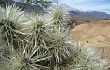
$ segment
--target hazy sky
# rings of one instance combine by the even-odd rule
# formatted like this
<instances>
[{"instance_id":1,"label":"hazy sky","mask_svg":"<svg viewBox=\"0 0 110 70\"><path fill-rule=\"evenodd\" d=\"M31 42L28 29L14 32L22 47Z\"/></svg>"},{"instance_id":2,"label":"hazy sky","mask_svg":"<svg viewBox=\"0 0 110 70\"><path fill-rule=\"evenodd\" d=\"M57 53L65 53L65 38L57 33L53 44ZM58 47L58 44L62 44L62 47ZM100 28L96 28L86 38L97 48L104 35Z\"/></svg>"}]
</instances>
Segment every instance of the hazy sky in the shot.
<instances>
[{"instance_id":1,"label":"hazy sky","mask_svg":"<svg viewBox=\"0 0 110 70\"><path fill-rule=\"evenodd\" d=\"M110 0L60 0L61 3L64 3L74 8L85 11L92 10L99 11L106 12L110 14Z\"/></svg>"},{"instance_id":2,"label":"hazy sky","mask_svg":"<svg viewBox=\"0 0 110 70\"><path fill-rule=\"evenodd\" d=\"M105 12L110 14L110 0L60 0L60 3L64 3L76 9L82 10L85 11L89 11L87 10L92 11L100 11ZM17 1L19 0L14 0Z\"/></svg>"}]
</instances>

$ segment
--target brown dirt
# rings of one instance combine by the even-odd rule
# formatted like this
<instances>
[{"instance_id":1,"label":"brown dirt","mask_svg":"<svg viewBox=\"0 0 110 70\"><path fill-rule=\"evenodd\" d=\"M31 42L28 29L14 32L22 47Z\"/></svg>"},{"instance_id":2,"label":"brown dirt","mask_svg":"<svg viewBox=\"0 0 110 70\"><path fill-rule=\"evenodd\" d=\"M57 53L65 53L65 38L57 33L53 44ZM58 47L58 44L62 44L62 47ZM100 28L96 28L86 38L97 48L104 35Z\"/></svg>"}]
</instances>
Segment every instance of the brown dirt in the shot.
<instances>
[{"instance_id":1,"label":"brown dirt","mask_svg":"<svg viewBox=\"0 0 110 70\"><path fill-rule=\"evenodd\" d=\"M77 26L72 30L73 34L73 40L77 42L79 41L87 45L96 49L97 51L101 53L103 57L110 61L110 20L95 20L93 21L92 21L88 23L82 24Z\"/></svg>"}]
</instances>

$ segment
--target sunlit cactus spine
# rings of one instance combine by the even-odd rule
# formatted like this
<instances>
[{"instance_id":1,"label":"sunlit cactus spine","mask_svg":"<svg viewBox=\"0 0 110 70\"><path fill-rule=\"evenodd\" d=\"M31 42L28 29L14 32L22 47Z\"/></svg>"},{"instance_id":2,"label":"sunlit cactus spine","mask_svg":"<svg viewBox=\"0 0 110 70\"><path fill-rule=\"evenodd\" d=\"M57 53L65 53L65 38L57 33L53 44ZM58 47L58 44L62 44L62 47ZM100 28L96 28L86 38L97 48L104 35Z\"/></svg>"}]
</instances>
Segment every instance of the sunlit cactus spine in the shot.
<instances>
[{"instance_id":1,"label":"sunlit cactus spine","mask_svg":"<svg viewBox=\"0 0 110 70\"><path fill-rule=\"evenodd\" d=\"M6 6L6 8L1 8L1 13L0 17L1 15L0 24L0 35L1 37L0 38L2 43L7 43L5 44L10 45L14 47L15 48L14 44L15 45L17 45L17 42L18 44L21 40L22 41L23 36L22 38L23 34L21 30L22 30L22 24L23 24L25 19L24 16L24 12L19 9L19 8L14 5L9 5L11 6Z\"/></svg>"},{"instance_id":2,"label":"sunlit cactus spine","mask_svg":"<svg viewBox=\"0 0 110 70\"><path fill-rule=\"evenodd\" d=\"M66 13L67 12L65 12L59 7L58 7L54 9L50 12L50 17L52 18L54 26L55 25L66 25L65 21L67 18L65 17L68 17Z\"/></svg>"},{"instance_id":3,"label":"sunlit cactus spine","mask_svg":"<svg viewBox=\"0 0 110 70\"><path fill-rule=\"evenodd\" d=\"M70 32L69 30L64 28L64 19L63 10L57 9L53 12L48 14L41 15L33 13L26 13L20 10L16 7L12 5L11 6L7 6L6 9L2 8L2 18L0 22L0 26L1 34L0 32L1 37L0 41L4 40L4 44L5 43L9 45L4 45L0 46L0 66L2 70L106 70L107 66L107 65L106 61L101 58L100 56L95 53L95 51L90 49L91 48L86 48L82 45L79 43L72 43L71 38ZM18 44L16 45L12 44L14 43ZM17 48L12 48L10 47L15 47ZM9 54L5 53L8 52L9 52ZM2 38L5 37L6 39ZM7 51L6 49L7 47Z\"/></svg>"}]
</instances>

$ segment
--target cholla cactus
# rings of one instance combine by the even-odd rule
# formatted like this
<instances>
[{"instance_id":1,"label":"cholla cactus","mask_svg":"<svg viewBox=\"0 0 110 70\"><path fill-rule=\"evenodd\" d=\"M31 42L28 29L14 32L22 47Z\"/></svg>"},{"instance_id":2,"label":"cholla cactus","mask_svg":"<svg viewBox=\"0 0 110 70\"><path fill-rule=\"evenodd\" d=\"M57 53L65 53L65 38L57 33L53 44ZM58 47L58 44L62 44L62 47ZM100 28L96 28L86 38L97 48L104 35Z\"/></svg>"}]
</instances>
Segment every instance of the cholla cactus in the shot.
<instances>
[{"instance_id":1,"label":"cholla cactus","mask_svg":"<svg viewBox=\"0 0 110 70\"><path fill-rule=\"evenodd\" d=\"M70 38L69 39L68 35L69 37L68 30L63 29L59 27L54 27L54 29L49 33L50 37L50 38L49 42L50 41L49 45L50 43L50 48L49 46L50 51L54 56L56 58L53 58L57 61L55 62L59 64L62 63L64 60L67 61L65 60L71 57L70 48L70 47L68 43L68 42Z\"/></svg>"},{"instance_id":2,"label":"cholla cactus","mask_svg":"<svg viewBox=\"0 0 110 70\"><path fill-rule=\"evenodd\" d=\"M42 70L47 70L50 68L46 65L43 65L47 62L49 62L49 60L51 57L48 52L49 51L43 50L45 51L39 51L37 46L34 46L34 48L31 44L27 44L25 45L21 44L21 46L19 43L19 48L18 46L17 50L14 50L10 49L10 55L6 57L7 56L3 56L1 53L1 59L5 59L5 60L1 62L4 66L2 70L4 69L5 70L39 70L44 69Z\"/></svg>"},{"instance_id":3,"label":"cholla cactus","mask_svg":"<svg viewBox=\"0 0 110 70\"><path fill-rule=\"evenodd\" d=\"M22 35L22 32L20 31L22 28L22 23L24 23L24 18L25 20L24 16L24 12L19 9L17 9L19 8L14 6L16 5L12 5L10 6L6 6L6 8L1 8L1 12L0 27L0 38L2 42L3 43L7 43L9 46L9 44L12 45L16 45L18 44L14 42L16 41L17 43L17 41L22 40L22 38L21 40L19 35Z\"/></svg>"},{"instance_id":4,"label":"cholla cactus","mask_svg":"<svg viewBox=\"0 0 110 70\"><path fill-rule=\"evenodd\" d=\"M53 23L53 24L58 25L64 25L65 17L67 17L67 16L64 11L60 8L57 8L53 9L53 10L50 14L51 17L54 22Z\"/></svg>"},{"instance_id":5,"label":"cholla cactus","mask_svg":"<svg viewBox=\"0 0 110 70\"><path fill-rule=\"evenodd\" d=\"M68 34L70 34L68 30L64 28L62 24L64 20L64 16L62 12L63 11L59 9L55 10L55 12L51 14L42 15L30 14L25 14L26 16L25 15L24 17L24 12L20 11L17 7L9 6L7 6L6 9L2 9L2 18L0 24L1 33L0 34L5 37L5 43L4 45L0 47L0 66L2 69L3 70L106 70L106 61L105 61L98 55L93 50L86 48L82 45L78 44L73 44L70 38L72 37ZM22 23L23 25L25 18L27 23L25 28L23 28ZM22 33L21 29L24 30ZM21 38L24 36L25 36L23 39ZM12 47L18 47L16 48L12 49L14 48ZM2 37L0 38L2 38L1 40L4 38ZM49 16L52 15L54 16ZM12 44L15 43L17 44ZM58 23L58 27L57 25Z\"/></svg>"},{"instance_id":6,"label":"cholla cactus","mask_svg":"<svg viewBox=\"0 0 110 70\"><path fill-rule=\"evenodd\" d=\"M88 48L87 49L86 45L82 45L81 43L75 44L77 43L74 43L73 52L73 58L72 67L70 64L71 70L106 70L107 66L106 68L107 62L103 59L102 59L100 55L95 52L94 49Z\"/></svg>"}]
</instances>

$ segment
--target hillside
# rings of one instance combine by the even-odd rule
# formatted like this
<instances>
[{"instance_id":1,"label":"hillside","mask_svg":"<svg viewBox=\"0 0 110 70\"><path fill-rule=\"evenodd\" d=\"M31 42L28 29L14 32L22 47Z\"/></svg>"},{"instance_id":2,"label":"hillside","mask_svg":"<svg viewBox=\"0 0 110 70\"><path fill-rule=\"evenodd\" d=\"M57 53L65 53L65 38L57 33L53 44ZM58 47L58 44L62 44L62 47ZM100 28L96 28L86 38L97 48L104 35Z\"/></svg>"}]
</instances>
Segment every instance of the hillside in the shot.
<instances>
[{"instance_id":1,"label":"hillside","mask_svg":"<svg viewBox=\"0 0 110 70\"><path fill-rule=\"evenodd\" d=\"M91 47L96 49L96 50L103 55L101 56L109 60L110 62L109 58L110 59L109 55L110 56L109 52L110 54L110 32L109 34L110 30L110 20L95 20L93 21L92 21L88 23L82 24L77 26L72 30L73 34L73 40L78 42L79 41Z\"/></svg>"},{"instance_id":2,"label":"hillside","mask_svg":"<svg viewBox=\"0 0 110 70\"><path fill-rule=\"evenodd\" d=\"M100 45L104 47L104 45L106 45L110 44L109 41L110 43L110 32L109 34L110 30L110 20L101 20L103 21L98 20L96 21L91 21L90 23L82 24L78 26L77 26L73 29L73 33L74 35L73 36L74 40L79 41L79 40L85 42L86 44L87 40L89 44ZM103 42L103 46L102 44Z\"/></svg>"}]
</instances>

